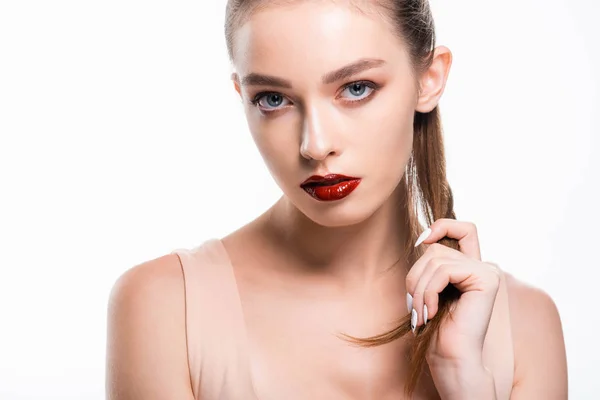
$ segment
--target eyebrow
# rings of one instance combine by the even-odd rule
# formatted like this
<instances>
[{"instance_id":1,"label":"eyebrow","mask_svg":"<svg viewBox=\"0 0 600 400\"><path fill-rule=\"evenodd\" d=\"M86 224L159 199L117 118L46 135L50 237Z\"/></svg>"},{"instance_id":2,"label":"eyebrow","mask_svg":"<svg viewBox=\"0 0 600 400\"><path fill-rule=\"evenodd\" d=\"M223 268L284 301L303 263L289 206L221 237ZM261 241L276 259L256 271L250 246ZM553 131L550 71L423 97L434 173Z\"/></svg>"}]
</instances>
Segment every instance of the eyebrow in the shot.
<instances>
[{"instance_id":1,"label":"eyebrow","mask_svg":"<svg viewBox=\"0 0 600 400\"><path fill-rule=\"evenodd\" d=\"M386 62L380 59L367 58L363 58L326 74L322 78L322 84L329 84L348 78L366 70L368 70L385 64ZM290 81L279 77L255 73L250 73L241 80L242 86L270 86L284 88L292 88L292 85Z\"/></svg>"}]
</instances>

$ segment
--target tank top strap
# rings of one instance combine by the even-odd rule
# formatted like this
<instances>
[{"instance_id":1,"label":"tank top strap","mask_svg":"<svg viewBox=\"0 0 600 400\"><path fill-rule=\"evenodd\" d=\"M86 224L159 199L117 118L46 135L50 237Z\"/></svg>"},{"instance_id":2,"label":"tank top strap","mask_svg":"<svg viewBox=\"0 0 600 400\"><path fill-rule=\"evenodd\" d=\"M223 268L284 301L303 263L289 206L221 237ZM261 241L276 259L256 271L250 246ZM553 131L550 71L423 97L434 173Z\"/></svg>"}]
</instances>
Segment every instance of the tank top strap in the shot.
<instances>
[{"instance_id":1,"label":"tank top strap","mask_svg":"<svg viewBox=\"0 0 600 400\"><path fill-rule=\"evenodd\" d=\"M232 263L220 239L212 238L191 249L177 249L171 252L178 255L180 261L184 279L185 298L186 330L190 375L193 392L196 399L223 399L238 398L240 393L247 393L252 388L248 355L246 330L241 303Z\"/></svg>"}]
</instances>

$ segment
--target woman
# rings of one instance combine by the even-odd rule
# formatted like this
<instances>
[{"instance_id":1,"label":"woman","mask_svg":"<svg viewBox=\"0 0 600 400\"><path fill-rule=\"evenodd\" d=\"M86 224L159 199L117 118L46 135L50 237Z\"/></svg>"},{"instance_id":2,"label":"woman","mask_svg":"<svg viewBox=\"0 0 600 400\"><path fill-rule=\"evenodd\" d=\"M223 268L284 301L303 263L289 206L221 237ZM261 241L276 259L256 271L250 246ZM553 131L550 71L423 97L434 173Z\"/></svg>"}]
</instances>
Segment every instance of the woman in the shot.
<instances>
[{"instance_id":1,"label":"woman","mask_svg":"<svg viewBox=\"0 0 600 400\"><path fill-rule=\"evenodd\" d=\"M518 282L491 262L482 262L475 224L455 220L451 191L446 180L441 126L437 107L449 74L452 53L445 47L436 47L433 24L427 0L366 1L362 2L230 0L227 7L226 38L230 57L236 71L231 78L244 104L249 129L283 196L264 214L222 239L211 239L190 250L182 249L132 268L119 279L111 294L106 388L110 399L397 399L409 397L424 399L560 399L567 397L567 376L564 344L559 316L553 301L543 292ZM423 230L419 218L429 226Z\"/></svg>"}]
</instances>

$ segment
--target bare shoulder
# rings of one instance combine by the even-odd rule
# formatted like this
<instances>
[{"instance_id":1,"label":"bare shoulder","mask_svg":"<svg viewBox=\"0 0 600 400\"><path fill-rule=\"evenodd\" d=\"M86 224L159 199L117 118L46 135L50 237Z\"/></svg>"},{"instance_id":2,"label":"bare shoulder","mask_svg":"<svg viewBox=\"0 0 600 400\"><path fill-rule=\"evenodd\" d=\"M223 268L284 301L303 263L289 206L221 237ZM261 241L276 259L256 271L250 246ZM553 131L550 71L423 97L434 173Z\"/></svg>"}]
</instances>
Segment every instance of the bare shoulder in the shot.
<instances>
[{"instance_id":1,"label":"bare shoulder","mask_svg":"<svg viewBox=\"0 0 600 400\"><path fill-rule=\"evenodd\" d=\"M554 301L547 292L541 289L518 279L511 274L504 271L503 274L505 279L509 300L509 304L511 315L514 319L521 320L522 317L533 322L542 323L550 327L559 328L561 327L558 310ZM531 315L530 311L534 311L535 315Z\"/></svg>"},{"instance_id":2,"label":"bare shoulder","mask_svg":"<svg viewBox=\"0 0 600 400\"><path fill-rule=\"evenodd\" d=\"M508 297L515 356L515 379L511 399L542 398L553 399L567 399L567 372L565 348L562 326L558 309L553 299L544 290L519 280L509 273L503 272Z\"/></svg>"},{"instance_id":3,"label":"bare shoulder","mask_svg":"<svg viewBox=\"0 0 600 400\"><path fill-rule=\"evenodd\" d=\"M185 323L185 296L183 276L177 254L168 254L135 266L125 272L117 279L111 291L108 306L108 324L106 374L106 386L107 398L116 400L137 398L152 399L173 398L192 399L188 368Z\"/></svg>"},{"instance_id":4,"label":"bare shoulder","mask_svg":"<svg viewBox=\"0 0 600 400\"><path fill-rule=\"evenodd\" d=\"M183 294L183 276L177 255L175 254L168 254L155 259L144 262L129 269L122 274L116 281L112 288L110 296L109 307L124 301L135 300L151 301L160 298L164 299Z\"/></svg>"}]
</instances>

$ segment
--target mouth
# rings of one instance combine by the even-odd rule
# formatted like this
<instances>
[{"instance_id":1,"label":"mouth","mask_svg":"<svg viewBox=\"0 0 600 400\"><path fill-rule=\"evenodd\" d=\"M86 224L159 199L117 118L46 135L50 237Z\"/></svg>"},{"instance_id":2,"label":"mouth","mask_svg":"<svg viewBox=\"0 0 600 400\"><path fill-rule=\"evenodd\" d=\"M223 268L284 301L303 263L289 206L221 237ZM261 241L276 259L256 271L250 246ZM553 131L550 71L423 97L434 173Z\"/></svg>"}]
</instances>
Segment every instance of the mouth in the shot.
<instances>
[{"instance_id":1,"label":"mouth","mask_svg":"<svg viewBox=\"0 0 600 400\"><path fill-rule=\"evenodd\" d=\"M300 186L304 190L312 197L320 201L333 201L342 199L349 195L358 185L361 181L361 178L347 176L339 174L329 174L325 176L316 175L312 176L303 182Z\"/></svg>"}]
</instances>

